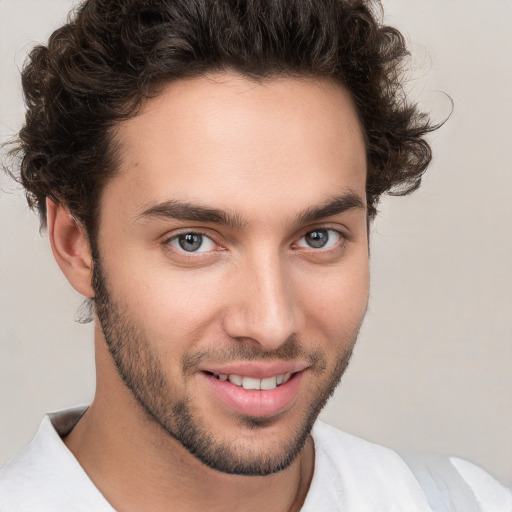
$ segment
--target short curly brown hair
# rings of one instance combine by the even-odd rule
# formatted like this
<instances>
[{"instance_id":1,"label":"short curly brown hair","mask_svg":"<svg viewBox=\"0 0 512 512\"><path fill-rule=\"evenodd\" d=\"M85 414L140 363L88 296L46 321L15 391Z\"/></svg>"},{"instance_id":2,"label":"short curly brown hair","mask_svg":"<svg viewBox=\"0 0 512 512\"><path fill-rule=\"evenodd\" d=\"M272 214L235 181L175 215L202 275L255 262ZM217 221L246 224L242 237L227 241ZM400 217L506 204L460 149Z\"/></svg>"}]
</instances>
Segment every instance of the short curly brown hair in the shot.
<instances>
[{"instance_id":1,"label":"short curly brown hair","mask_svg":"<svg viewBox=\"0 0 512 512\"><path fill-rule=\"evenodd\" d=\"M90 236L96 234L99 200L103 186L116 170L116 153L112 133L116 123L136 115L143 99L157 95L162 85L178 78L200 76L212 71L234 70L251 79L262 80L278 76L328 77L348 89L357 108L366 138L368 170L366 187L369 219L374 216L379 197L384 193L406 194L416 189L431 159L431 149L423 136L434 129L427 116L407 100L403 89L401 69L408 52L403 36L396 29L379 23L382 9L378 1L366 0L87 0L80 4L67 23L52 34L47 45L35 46L21 73L27 108L25 123L11 152L20 168L9 172L25 186L28 203L39 211L43 227L46 219L45 197L49 197L65 205L86 228Z\"/></svg>"}]
</instances>

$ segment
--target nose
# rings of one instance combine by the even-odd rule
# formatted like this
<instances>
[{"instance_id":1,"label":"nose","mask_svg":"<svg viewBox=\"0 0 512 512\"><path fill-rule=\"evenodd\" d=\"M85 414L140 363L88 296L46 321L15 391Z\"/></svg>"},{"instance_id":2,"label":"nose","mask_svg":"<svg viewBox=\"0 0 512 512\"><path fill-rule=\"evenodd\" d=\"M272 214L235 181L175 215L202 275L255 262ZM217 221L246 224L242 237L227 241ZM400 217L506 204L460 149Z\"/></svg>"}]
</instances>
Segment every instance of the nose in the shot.
<instances>
[{"instance_id":1,"label":"nose","mask_svg":"<svg viewBox=\"0 0 512 512\"><path fill-rule=\"evenodd\" d=\"M226 333L233 338L246 341L252 340L265 350L270 351L277 348L293 335L297 335L301 327L301 318L298 298L289 272L285 263L280 260L279 256L253 258L235 272L231 279L233 284L230 288L230 294L229 305L225 313L223 324Z\"/></svg>"}]
</instances>

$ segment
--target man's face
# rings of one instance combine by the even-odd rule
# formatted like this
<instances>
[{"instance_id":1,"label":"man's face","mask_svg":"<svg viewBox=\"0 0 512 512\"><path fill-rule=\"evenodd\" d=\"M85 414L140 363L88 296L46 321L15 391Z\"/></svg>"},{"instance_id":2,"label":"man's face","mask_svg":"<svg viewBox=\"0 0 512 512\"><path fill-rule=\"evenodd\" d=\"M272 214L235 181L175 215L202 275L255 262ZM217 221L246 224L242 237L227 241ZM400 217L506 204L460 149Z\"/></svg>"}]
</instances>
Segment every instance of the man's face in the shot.
<instances>
[{"instance_id":1,"label":"man's face","mask_svg":"<svg viewBox=\"0 0 512 512\"><path fill-rule=\"evenodd\" d=\"M119 173L107 184L102 197L98 247L100 260L95 269L96 311L118 371L139 406L132 413L147 415L206 465L223 472L245 474L269 474L289 465L302 447L317 416L345 370L365 311L368 292L368 247L365 196L366 165L363 138L351 99L342 88L324 80L283 78L259 84L231 73L171 83L158 97L147 102L138 116L118 126L116 135L122 155Z\"/></svg>"}]
</instances>

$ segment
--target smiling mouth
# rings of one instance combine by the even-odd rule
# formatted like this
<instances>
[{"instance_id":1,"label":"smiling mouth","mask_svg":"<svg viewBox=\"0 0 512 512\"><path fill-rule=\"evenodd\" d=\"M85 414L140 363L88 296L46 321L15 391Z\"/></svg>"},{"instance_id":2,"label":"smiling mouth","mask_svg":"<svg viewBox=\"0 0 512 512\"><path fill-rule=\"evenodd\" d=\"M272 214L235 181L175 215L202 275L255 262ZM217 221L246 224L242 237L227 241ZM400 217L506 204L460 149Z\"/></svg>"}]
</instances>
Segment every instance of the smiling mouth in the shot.
<instances>
[{"instance_id":1,"label":"smiling mouth","mask_svg":"<svg viewBox=\"0 0 512 512\"><path fill-rule=\"evenodd\" d=\"M302 381L307 369L303 364L278 364L279 368L271 369L268 365L266 368L240 364L232 367L203 369L200 373L203 377L203 381L218 400L232 412L242 416L261 417L269 418L278 415L291 408L298 398Z\"/></svg>"},{"instance_id":2,"label":"smiling mouth","mask_svg":"<svg viewBox=\"0 0 512 512\"><path fill-rule=\"evenodd\" d=\"M203 372L214 377L220 381L229 382L234 385L242 388L246 390L272 390L288 382L293 375L298 372L293 372L273 376L261 379L233 374L228 374L208 372Z\"/></svg>"}]
</instances>

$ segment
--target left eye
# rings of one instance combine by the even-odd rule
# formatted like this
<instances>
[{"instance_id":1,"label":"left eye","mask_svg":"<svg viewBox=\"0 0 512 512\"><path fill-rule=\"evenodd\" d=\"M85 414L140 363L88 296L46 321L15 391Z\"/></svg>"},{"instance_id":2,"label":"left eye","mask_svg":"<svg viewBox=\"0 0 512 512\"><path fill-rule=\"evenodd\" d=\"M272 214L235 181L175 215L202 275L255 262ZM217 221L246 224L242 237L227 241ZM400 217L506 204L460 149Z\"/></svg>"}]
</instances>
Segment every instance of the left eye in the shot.
<instances>
[{"instance_id":1,"label":"left eye","mask_svg":"<svg viewBox=\"0 0 512 512\"><path fill-rule=\"evenodd\" d=\"M297 246L316 249L328 249L334 247L340 240L342 236L339 232L331 229L316 229L307 233L297 242Z\"/></svg>"},{"instance_id":2,"label":"left eye","mask_svg":"<svg viewBox=\"0 0 512 512\"><path fill-rule=\"evenodd\" d=\"M182 251L200 253L210 251L215 248L215 244L208 236L195 232L188 232L175 236L169 240L170 245L177 249Z\"/></svg>"}]
</instances>

